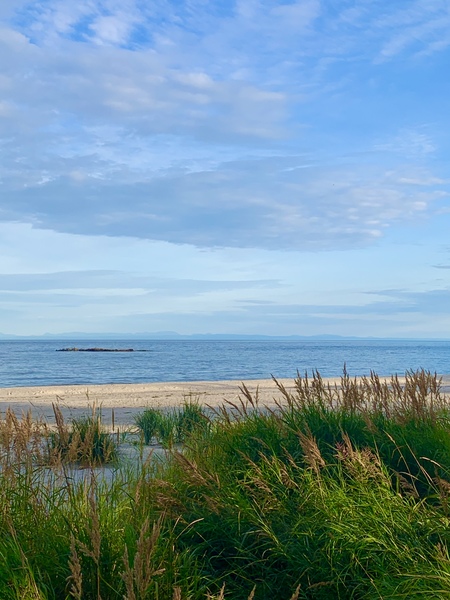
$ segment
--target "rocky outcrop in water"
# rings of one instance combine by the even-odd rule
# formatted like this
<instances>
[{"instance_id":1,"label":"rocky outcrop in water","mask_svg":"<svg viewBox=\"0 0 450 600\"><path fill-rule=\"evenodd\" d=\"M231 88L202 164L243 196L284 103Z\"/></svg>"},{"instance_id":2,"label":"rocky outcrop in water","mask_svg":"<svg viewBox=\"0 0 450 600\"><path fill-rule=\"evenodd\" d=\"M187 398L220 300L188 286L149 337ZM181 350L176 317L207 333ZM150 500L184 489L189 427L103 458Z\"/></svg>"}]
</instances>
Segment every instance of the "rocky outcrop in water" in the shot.
<instances>
[{"instance_id":1,"label":"rocky outcrop in water","mask_svg":"<svg viewBox=\"0 0 450 600\"><path fill-rule=\"evenodd\" d=\"M120 349L95 347L91 348L82 348L73 347L69 348L56 349L57 351L64 352L134 352L133 348Z\"/></svg>"}]
</instances>

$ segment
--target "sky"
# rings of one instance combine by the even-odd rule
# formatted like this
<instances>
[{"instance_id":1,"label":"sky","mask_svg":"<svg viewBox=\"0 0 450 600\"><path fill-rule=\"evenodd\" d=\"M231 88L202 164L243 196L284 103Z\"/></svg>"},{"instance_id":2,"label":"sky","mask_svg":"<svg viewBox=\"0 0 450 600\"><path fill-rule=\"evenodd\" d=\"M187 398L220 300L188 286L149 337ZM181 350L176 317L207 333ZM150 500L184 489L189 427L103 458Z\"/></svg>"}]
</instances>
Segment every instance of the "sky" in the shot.
<instances>
[{"instance_id":1,"label":"sky","mask_svg":"<svg viewBox=\"0 0 450 600\"><path fill-rule=\"evenodd\" d=\"M450 339L450 0L282 0L0 0L0 333L14 335L75 332L124 333L158 332L287 335L329 335Z\"/></svg>"}]
</instances>

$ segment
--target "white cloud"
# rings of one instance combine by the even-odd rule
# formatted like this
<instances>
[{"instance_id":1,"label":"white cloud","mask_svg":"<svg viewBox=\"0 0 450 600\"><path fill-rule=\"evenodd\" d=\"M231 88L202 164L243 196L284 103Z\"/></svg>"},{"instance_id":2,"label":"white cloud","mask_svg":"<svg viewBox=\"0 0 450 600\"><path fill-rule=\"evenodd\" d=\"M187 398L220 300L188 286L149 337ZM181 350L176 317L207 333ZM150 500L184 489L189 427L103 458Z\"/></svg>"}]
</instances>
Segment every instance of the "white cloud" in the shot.
<instances>
[{"instance_id":1,"label":"white cloud","mask_svg":"<svg viewBox=\"0 0 450 600\"><path fill-rule=\"evenodd\" d=\"M138 20L131 18L126 13L120 13L113 16L99 16L89 27L94 34L93 41L97 44L126 45L128 42L131 30Z\"/></svg>"}]
</instances>

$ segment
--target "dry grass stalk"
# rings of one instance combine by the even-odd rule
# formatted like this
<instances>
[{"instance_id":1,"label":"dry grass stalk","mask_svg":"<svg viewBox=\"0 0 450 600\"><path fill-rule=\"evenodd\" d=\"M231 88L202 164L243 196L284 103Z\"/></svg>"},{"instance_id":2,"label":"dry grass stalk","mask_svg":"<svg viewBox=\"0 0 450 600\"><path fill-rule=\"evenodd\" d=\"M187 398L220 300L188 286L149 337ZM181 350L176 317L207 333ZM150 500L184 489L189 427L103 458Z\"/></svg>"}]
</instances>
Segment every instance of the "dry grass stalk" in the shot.
<instances>
[{"instance_id":1,"label":"dry grass stalk","mask_svg":"<svg viewBox=\"0 0 450 600\"><path fill-rule=\"evenodd\" d=\"M281 383L274 379L284 401L275 401L280 410L286 410L286 404L289 410L302 410L308 407L316 407L324 410L343 409L351 412L383 414L389 418L428 418L435 419L439 413L450 408L449 400L441 392L442 378L425 370L407 371L402 381L397 375L382 380L373 370L369 376L351 378L345 367L339 384L325 383L318 371L313 371L311 379L306 372L303 378L299 373L295 381L295 391L291 394Z\"/></svg>"},{"instance_id":2,"label":"dry grass stalk","mask_svg":"<svg viewBox=\"0 0 450 600\"><path fill-rule=\"evenodd\" d=\"M200 470L196 462L188 458L181 452L173 452L173 455L176 460L182 467L185 472L189 477L190 482L195 485L220 487L220 481L217 474L213 475L207 472Z\"/></svg>"},{"instance_id":3,"label":"dry grass stalk","mask_svg":"<svg viewBox=\"0 0 450 600\"><path fill-rule=\"evenodd\" d=\"M435 476L434 481L437 485L440 492L441 499L442 498L448 498L450 495L450 482L440 477L436 477Z\"/></svg>"},{"instance_id":4,"label":"dry grass stalk","mask_svg":"<svg viewBox=\"0 0 450 600\"><path fill-rule=\"evenodd\" d=\"M14 466L21 465L29 465L30 467L36 464L41 464L44 460L44 442L48 435L48 430L46 424L39 420L33 420L31 409L22 414L20 420L12 409L8 407L5 414L5 418L0 420L0 460L3 473L14 468Z\"/></svg>"},{"instance_id":5,"label":"dry grass stalk","mask_svg":"<svg viewBox=\"0 0 450 600\"><path fill-rule=\"evenodd\" d=\"M265 480L264 476L261 470L255 462L249 461L252 465L255 472L243 485L252 491L255 488L262 491L266 500L271 497L275 500L275 496L274 492L270 486ZM267 509L267 502L265 506Z\"/></svg>"},{"instance_id":6,"label":"dry grass stalk","mask_svg":"<svg viewBox=\"0 0 450 600\"><path fill-rule=\"evenodd\" d=\"M256 589L256 584L251 591L248 597L248 600L253 600L255 595Z\"/></svg>"},{"instance_id":7,"label":"dry grass stalk","mask_svg":"<svg viewBox=\"0 0 450 600\"><path fill-rule=\"evenodd\" d=\"M246 402L245 404L240 396L239 398L242 405L244 414L248 414L248 406L250 406L254 409L258 408L259 400L259 388L257 385L254 396L250 391L246 385L243 382L239 388Z\"/></svg>"},{"instance_id":8,"label":"dry grass stalk","mask_svg":"<svg viewBox=\"0 0 450 600\"><path fill-rule=\"evenodd\" d=\"M262 453L260 453L261 462L266 464L269 468L270 472L275 475L281 485L288 489L298 489L298 485L293 478L286 465L282 460L275 456L267 456ZM292 456L284 448L284 454L289 462L290 466L294 468L294 470L298 471L299 467L295 462ZM261 475L261 479L265 479L262 471L258 465L252 461L248 459L250 463L257 471Z\"/></svg>"},{"instance_id":9,"label":"dry grass stalk","mask_svg":"<svg viewBox=\"0 0 450 600\"><path fill-rule=\"evenodd\" d=\"M294 592L295 593L291 596L290 600L298 600L300 594L301 586L300 584L299 584Z\"/></svg>"},{"instance_id":10,"label":"dry grass stalk","mask_svg":"<svg viewBox=\"0 0 450 600\"><path fill-rule=\"evenodd\" d=\"M207 595L207 600L224 600L225 598L225 582L222 586L218 596L214 596L209 593ZM256 584L251 591L249 595L247 600L254 600L255 595L256 591ZM295 598L294 595L291 600L297 600L298 598L298 594Z\"/></svg>"},{"instance_id":11,"label":"dry grass stalk","mask_svg":"<svg viewBox=\"0 0 450 600\"><path fill-rule=\"evenodd\" d=\"M101 572L100 562L101 554L101 536L100 523L95 495L95 480L93 479L88 490L88 497L89 519L88 533L90 541L90 547L79 539L76 542L79 548L84 555L92 559L96 567L97 600L101 600L100 588Z\"/></svg>"},{"instance_id":12,"label":"dry grass stalk","mask_svg":"<svg viewBox=\"0 0 450 600\"><path fill-rule=\"evenodd\" d=\"M89 497L90 519L90 535L92 546L92 557L97 565L98 565L100 561L101 549L101 537L99 515L98 516L97 504L95 498L95 486L91 485Z\"/></svg>"},{"instance_id":13,"label":"dry grass stalk","mask_svg":"<svg viewBox=\"0 0 450 600\"><path fill-rule=\"evenodd\" d=\"M176 487L171 483L162 479L155 479L153 483L155 505L161 510L170 518L176 518L184 512L185 504L178 494Z\"/></svg>"},{"instance_id":14,"label":"dry grass stalk","mask_svg":"<svg viewBox=\"0 0 450 600\"><path fill-rule=\"evenodd\" d=\"M383 470L379 456L378 456L368 448L360 449L354 449L349 437L347 434L343 434L343 442L337 445L336 456L344 465L347 471L357 480L366 482L370 480L375 480L379 483L385 483L389 486L390 482Z\"/></svg>"},{"instance_id":15,"label":"dry grass stalk","mask_svg":"<svg viewBox=\"0 0 450 600\"><path fill-rule=\"evenodd\" d=\"M225 596L225 582L222 586L218 596L216 597L208 593L207 596L207 600L224 600Z\"/></svg>"},{"instance_id":16,"label":"dry grass stalk","mask_svg":"<svg viewBox=\"0 0 450 600\"><path fill-rule=\"evenodd\" d=\"M413 482L414 481L410 475L408 480L403 474L396 472L395 475L397 478L399 486L402 491L405 495L417 499L421 498Z\"/></svg>"},{"instance_id":17,"label":"dry grass stalk","mask_svg":"<svg viewBox=\"0 0 450 600\"><path fill-rule=\"evenodd\" d=\"M176 451L173 455L179 464L181 465L189 483L196 488L198 487L203 488L201 496L211 511L216 514L220 514L221 505L219 501L220 495L216 493L220 488L220 481L217 473L213 475L205 471L201 471L195 461L189 459L182 453ZM182 508L182 502L174 500L176 499L164 496L162 507L166 509L170 504L174 507Z\"/></svg>"},{"instance_id":18,"label":"dry grass stalk","mask_svg":"<svg viewBox=\"0 0 450 600\"><path fill-rule=\"evenodd\" d=\"M53 408L57 430L50 437L51 443L48 444L48 459L51 464L66 463L80 463L90 466L94 466L109 462L115 457L116 447L110 435L102 431L101 421L94 403L92 407L92 416L74 420L71 427L67 426L58 404L53 404Z\"/></svg>"},{"instance_id":19,"label":"dry grass stalk","mask_svg":"<svg viewBox=\"0 0 450 600\"><path fill-rule=\"evenodd\" d=\"M59 405L52 403L52 406L58 435L62 445L68 445L70 433L66 424L65 423L63 415Z\"/></svg>"},{"instance_id":20,"label":"dry grass stalk","mask_svg":"<svg viewBox=\"0 0 450 600\"><path fill-rule=\"evenodd\" d=\"M72 534L71 538L70 551L69 563L70 575L67 580L70 584L69 595L76 600L82 600L82 571L81 564L76 548L76 544L75 539Z\"/></svg>"},{"instance_id":21,"label":"dry grass stalk","mask_svg":"<svg viewBox=\"0 0 450 600\"><path fill-rule=\"evenodd\" d=\"M153 564L153 559L161 529L161 518L153 524L152 532L149 535L149 519L147 518L144 522L141 529L134 558L133 565L130 565L128 549L126 546L123 559L124 563L124 571L122 575L126 588L126 594L123 600L137 600L144 597L147 592L151 582L154 577L163 573L165 569L160 567L155 568Z\"/></svg>"},{"instance_id":22,"label":"dry grass stalk","mask_svg":"<svg viewBox=\"0 0 450 600\"><path fill-rule=\"evenodd\" d=\"M182 598L181 592L181 588L177 586L174 588L172 600L181 600Z\"/></svg>"},{"instance_id":23,"label":"dry grass stalk","mask_svg":"<svg viewBox=\"0 0 450 600\"><path fill-rule=\"evenodd\" d=\"M305 463L317 474L319 474L321 468L325 467L326 463L321 454L319 448L315 439L311 434L307 435L299 431L298 435L301 447L302 447Z\"/></svg>"}]
</instances>

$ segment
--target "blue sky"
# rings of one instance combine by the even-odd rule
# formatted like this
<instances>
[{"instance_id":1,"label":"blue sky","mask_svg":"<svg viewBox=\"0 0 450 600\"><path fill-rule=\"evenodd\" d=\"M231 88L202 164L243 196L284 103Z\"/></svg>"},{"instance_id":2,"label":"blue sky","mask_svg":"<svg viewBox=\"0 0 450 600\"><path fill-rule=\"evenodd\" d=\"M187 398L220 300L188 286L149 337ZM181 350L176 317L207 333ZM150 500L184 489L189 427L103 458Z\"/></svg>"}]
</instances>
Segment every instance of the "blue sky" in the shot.
<instances>
[{"instance_id":1,"label":"blue sky","mask_svg":"<svg viewBox=\"0 0 450 600\"><path fill-rule=\"evenodd\" d=\"M450 1L320 0L185 0L2 0L0 7L0 332L21 335L66 332L156 332L297 335L337 335L450 339Z\"/></svg>"}]
</instances>

